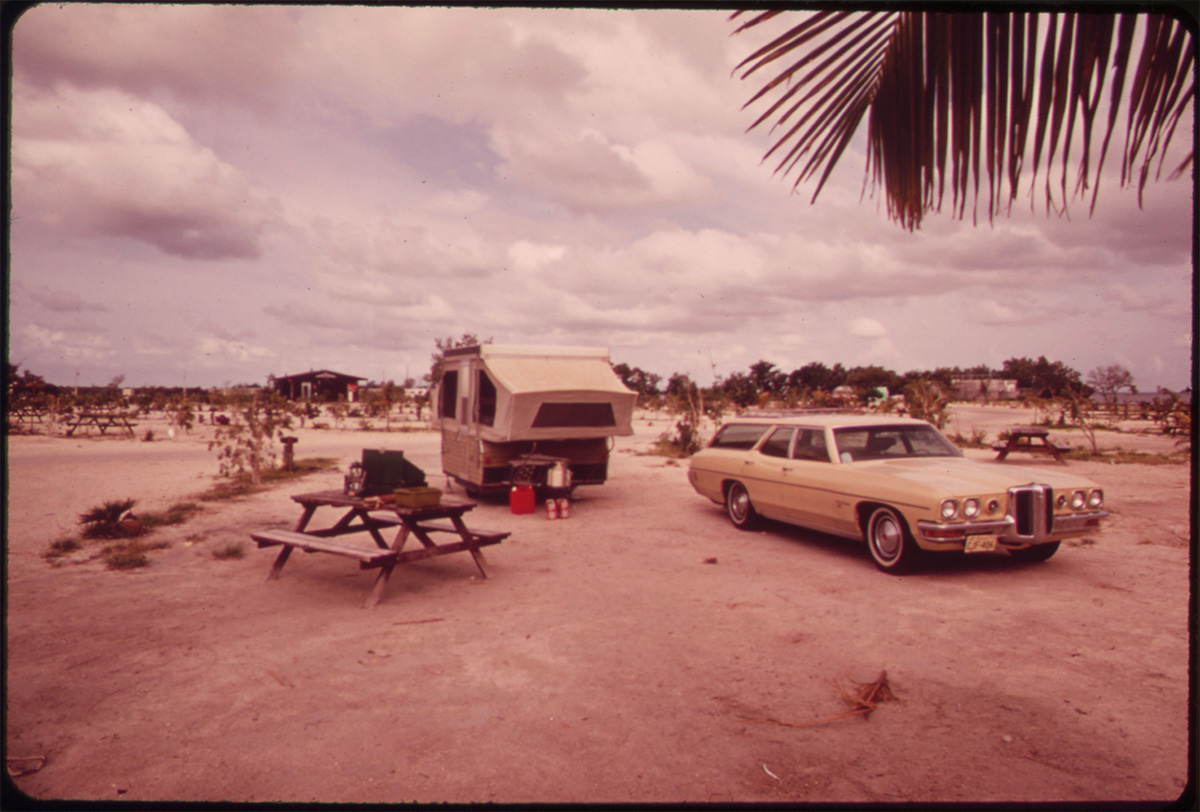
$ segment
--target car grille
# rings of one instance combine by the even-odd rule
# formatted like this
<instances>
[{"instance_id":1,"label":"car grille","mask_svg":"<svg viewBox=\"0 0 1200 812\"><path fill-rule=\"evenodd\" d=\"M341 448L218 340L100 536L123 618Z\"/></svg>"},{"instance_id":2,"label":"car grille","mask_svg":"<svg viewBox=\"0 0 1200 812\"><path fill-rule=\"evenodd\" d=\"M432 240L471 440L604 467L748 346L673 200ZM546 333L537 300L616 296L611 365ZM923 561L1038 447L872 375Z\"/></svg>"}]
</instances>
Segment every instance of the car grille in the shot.
<instances>
[{"instance_id":1,"label":"car grille","mask_svg":"<svg viewBox=\"0 0 1200 812\"><path fill-rule=\"evenodd\" d=\"M1032 483L1028 485L1009 488L1010 504L1010 511L1015 523L1013 532L1018 537L1024 539L1042 539L1052 533L1054 528L1054 490L1047 485Z\"/></svg>"}]
</instances>

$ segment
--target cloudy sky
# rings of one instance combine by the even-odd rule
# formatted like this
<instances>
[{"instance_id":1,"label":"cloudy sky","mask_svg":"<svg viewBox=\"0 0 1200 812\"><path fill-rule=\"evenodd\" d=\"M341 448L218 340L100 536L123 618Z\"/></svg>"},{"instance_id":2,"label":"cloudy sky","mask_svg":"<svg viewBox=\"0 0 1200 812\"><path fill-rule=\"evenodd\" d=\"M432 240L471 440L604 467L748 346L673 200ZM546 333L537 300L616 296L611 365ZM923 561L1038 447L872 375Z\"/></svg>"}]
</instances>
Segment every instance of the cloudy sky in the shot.
<instances>
[{"instance_id":1,"label":"cloudy sky","mask_svg":"<svg viewBox=\"0 0 1200 812\"><path fill-rule=\"evenodd\" d=\"M759 85L731 77L732 67L765 39L757 32L735 36L724 12L228 6L82 5L35 6L18 21L13 32L10 361L58 383L213 386L324 368L379 380L423 377L437 338L472 333L496 342L607 345L614 359L664 376L683 371L704 384L765 359L787 372L813 361L913 370L1045 355L1082 372L1117 362L1132 370L1142 391L1187 386L1191 380L1192 180L1153 183L1139 211L1135 192L1118 190L1111 153L1096 215L1076 201L1069 219L1030 213L1027 197L992 228L935 215L913 234L888 221L877 199L863 198L863 140L857 140L814 206L760 161L770 134L744 131L757 114L741 107ZM1192 143L1191 129L1177 134L1175 151Z\"/></svg>"}]
</instances>

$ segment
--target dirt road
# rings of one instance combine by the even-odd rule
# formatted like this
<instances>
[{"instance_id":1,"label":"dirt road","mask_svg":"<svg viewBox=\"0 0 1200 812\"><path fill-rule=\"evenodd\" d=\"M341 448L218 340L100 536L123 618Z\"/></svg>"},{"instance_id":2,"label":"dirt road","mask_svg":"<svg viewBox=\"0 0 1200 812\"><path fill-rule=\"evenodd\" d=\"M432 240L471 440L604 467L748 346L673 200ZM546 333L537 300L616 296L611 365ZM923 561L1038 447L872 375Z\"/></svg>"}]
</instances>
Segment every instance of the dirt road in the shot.
<instances>
[{"instance_id":1,"label":"dirt road","mask_svg":"<svg viewBox=\"0 0 1200 812\"><path fill-rule=\"evenodd\" d=\"M374 578L341 557L296 554L279 581L264 581L274 554L248 542L251 529L292 526L299 511L282 490L211 506L184 525L157 531L171 545L134 573L107 571L98 561L52 567L41 556L51 541L74 530L74 516L106 498L136 497L145 509L161 509L210 485L217 461L194 454L202 435L152 443L106 439L10 437L6 757L45 757L41 768L15 780L24 793L42 799L334 802L766 802L1171 801L1183 793L1188 770L1189 468L1071 462L1106 488L1112 517L1104 529L1042 564L1022 565L1001 554L940 559L911 577L877 573L861 545L782 526L744 534L687 485L684 465L643 453L668 423L660 419L617 443L609 485L579 490L568 521L512 515L505 504L483 503L468 516L472 525L513 531L511 538L488 550L491 578L483 581L468 556L450 556L399 569L376 610L359 609ZM298 456L336 456L343 470L363 446L397 448L432 475L440 470L436 435L301 430ZM834 685L875 680L884 670L895 697L866 717L799 727L847 709ZM963 410L958 427L1022 423L1021 413ZM239 540L247 545L243 559L215 560L211 551ZM341 487L340 471L307 480L303 490Z\"/></svg>"}]
</instances>

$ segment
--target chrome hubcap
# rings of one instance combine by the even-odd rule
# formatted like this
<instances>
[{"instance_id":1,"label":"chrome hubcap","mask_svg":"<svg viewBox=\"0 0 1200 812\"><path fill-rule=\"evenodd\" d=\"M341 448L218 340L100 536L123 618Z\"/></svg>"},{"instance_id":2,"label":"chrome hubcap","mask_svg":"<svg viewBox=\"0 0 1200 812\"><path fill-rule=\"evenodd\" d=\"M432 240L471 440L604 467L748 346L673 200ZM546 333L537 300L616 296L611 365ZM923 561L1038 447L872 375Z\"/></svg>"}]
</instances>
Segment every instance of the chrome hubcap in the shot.
<instances>
[{"instance_id":1,"label":"chrome hubcap","mask_svg":"<svg viewBox=\"0 0 1200 812\"><path fill-rule=\"evenodd\" d=\"M749 503L748 493L743 488L737 488L732 492L730 503L732 512L735 518L739 521L743 520L747 514Z\"/></svg>"},{"instance_id":2,"label":"chrome hubcap","mask_svg":"<svg viewBox=\"0 0 1200 812\"><path fill-rule=\"evenodd\" d=\"M889 516L879 519L875 527L875 545L880 554L886 558L893 558L898 554L902 544L902 534L898 525Z\"/></svg>"}]
</instances>

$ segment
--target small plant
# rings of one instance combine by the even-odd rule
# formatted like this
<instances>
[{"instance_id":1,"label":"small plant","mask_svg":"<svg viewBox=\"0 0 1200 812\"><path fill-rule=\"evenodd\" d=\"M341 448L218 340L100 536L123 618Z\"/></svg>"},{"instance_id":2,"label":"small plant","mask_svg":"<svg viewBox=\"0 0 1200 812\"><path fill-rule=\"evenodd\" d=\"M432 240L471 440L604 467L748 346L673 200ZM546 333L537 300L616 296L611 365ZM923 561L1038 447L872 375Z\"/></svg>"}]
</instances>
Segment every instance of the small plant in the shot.
<instances>
[{"instance_id":1,"label":"small plant","mask_svg":"<svg viewBox=\"0 0 1200 812\"><path fill-rule=\"evenodd\" d=\"M961 448L969 447L972 448L983 448L987 446L986 433L984 430L974 429L969 438L960 433L955 433L951 438L954 443ZM1007 432L1001 433L1006 434Z\"/></svg>"},{"instance_id":2,"label":"small plant","mask_svg":"<svg viewBox=\"0 0 1200 812\"><path fill-rule=\"evenodd\" d=\"M204 507L193 502L180 502L170 506L165 513L159 513L143 514L140 518L143 527L148 530L161 526L166 526L180 524L184 522L194 514L202 511Z\"/></svg>"},{"instance_id":3,"label":"small plant","mask_svg":"<svg viewBox=\"0 0 1200 812\"><path fill-rule=\"evenodd\" d=\"M143 567L149 565L149 560L141 546L135 543L113 545L105 549L101 557L109 569L124 570Z\"/></svg>"},{"instance_id":4,"label":"small plant","mask_svg":"<svg viewBox=\"0 0 1200 812\"><path fill-rule=\"evenodd\" d=\"M120 570L134 569L146 566L150 563L146 553L152 550L165 548L169 546L166 542L146 543L137 539L131 540L110 545L103 550L101 557L109 569Z\"/></svg>"},{"instance_id":5,"label":"small plant","mask_svg":"<svg viewBox=\"0 0 1200 812\"><path fill-rule=\"evenodd\" d=\"M139 520L134 517L131 511L136 502L133 498L116 501L110 500L80 515L79 522L84 525L84 538L96 538L111 539L124 538L140 535L144 530Z\"/></svg>"},{"instance_id":6,"label":"small plant","mask_svg":"<svg viewBox=\"0 0 1200 812\"><path fill-rule=\"evenodd\" d=\"M237 542L231 542L214 550L211 556L215 559L220 560L241 559L244 555L244 549L242 544Z\"/></svg>"},{"instance_id":7,"label":"small plant","mask_svg":"<svg viewBox=\"0 0 1200 812\"><path fill-rule=\"evenodd\" d=\"M950 400L938 385L924 379L918 379L910 382L904 389L904 401L910 416L930 422L940 429L944 427L949 419L948 405Z\"/></svg>"},{"instance_id":8,"label":"small plant","mask_svg":"<svg viewBox=\"0 0 1200 812\"><path fill-rule=\"evenodd\" d=\"M291 427L292 406L273 391L265 395L255 393L252 399L242 407L234 410L234 417L228 426L219 426L208 449L218 448L221 476L228 476L248 472L253 486L261 485L263 471L274 466L275 453L274 442L283 435L283 430Z\"/></svg>"},{"instance_id":9,"label":"small plant","mask_svg":"<svg viewBox=\"0 0 1200 812\"><path fill-rule=\"evenodd\" d=\"M142 438L144 442L154 442L154 431L148 428Z\"/></svg>"},{"instance_id":10,"label":"small plant","mask_svg":"<svg viewBox=\"0 0 1200 812\"><path fill-rule=\"evenodd\" d=\"M81 542L76 537L65 537L52 542L43 556L46 560L54 560L80 550L82 546Z\"/></svg>"}]
</instances>

